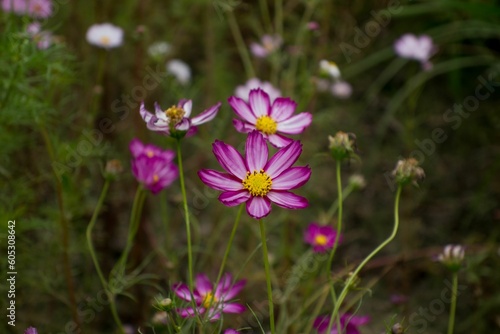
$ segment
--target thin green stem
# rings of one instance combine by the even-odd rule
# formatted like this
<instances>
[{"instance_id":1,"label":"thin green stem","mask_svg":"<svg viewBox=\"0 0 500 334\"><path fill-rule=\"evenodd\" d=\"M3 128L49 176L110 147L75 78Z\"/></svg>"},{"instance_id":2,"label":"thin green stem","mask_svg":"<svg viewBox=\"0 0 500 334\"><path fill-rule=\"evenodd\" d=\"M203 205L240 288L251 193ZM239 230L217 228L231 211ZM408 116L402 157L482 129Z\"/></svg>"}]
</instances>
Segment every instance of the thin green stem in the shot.
<instances>
[{"instance_id":1,"label":"thin green stem","mask_svg":"<svg viewBox=\"0 0 500 334\"><path fill-rule=\"evenodd\" d=\"M229 26L236 43L237 47L245 69L246 74L248 78L252 78L256 76L253 67L248 49L243 39L242 35L235 17L233 11L228 11L227 13Z\"/></svg>"},{"instance_id":2,"label":"thin green stem","mask_svg":"<svg viewBox=\"0 0 500 334\"><path fill-rule=\"evenodd\" d=\"M259 3L261 14L265 22L265 25L267 25L266 29L270 32L272 29L272 22L270 16L269 10L267 4L267 0L259 0Z\"/></svg>"},{"instance_id":3,"label":"thin green stem","mask_svg":"<svg viewBox=\"0 0 500 334\"><path fill-rule=\"evenodd\" d=\"M96 82L93 90L94 94L92 101L91 109L90 114L96 116L98 112L98 108L102 97L104 88L103 85L104 72L106 60L107 50L99 50L99 56L97 72Z\"/></svg>"},{"instance_id":4,"label":"thin green stem","mask_svg":"<svg viewBox=\"0 0 500 334\"><path fill-rule=\"evenodd\" d=\"M274 308L273 304L272 291L271 278L269 261L268 256L267 242L266 239L265 227L262 219L259 219L259 223L260 227L262 244L264 265L266 277L267 293L268 294L269 310L270 322L271 334L275 334L274 313Z\"/></svg>"},{"instance_id":5,"label":"thin green stem","mask_svg":"<svg viewBox=\"0 0 500 334\"><path fill-rule=\"evenodd\" d=\"M191 231L187 198L185 184L184 174L182 161L181 148L181 143L179 139L176 142L179 171L181 189L183 200L183 204L185 219L188 249L188 271L189 273L188 280L190 291L193 291L193 263L192 254L191 235Z\"/></svg>"},{"instance_id":6,"label":"thin green stem","mask_svg":"<svg viewBox=\"0 0 500 334\"><path fill-rule=\"evenodd\" d=\"M359 273L366 264L382 249L393 240L397 233L399 225L399 202L402 189L402 185L399 185L396 194L395 198L394 211L394 226L391 235L374 250L360 263L356 269L348 279L340 295L332 313L330 320L331 323L336 315L337 316L340 308L348 292L351 287L353 282L357 277Z\"/></svg>"},{"instance_id":7,"label":"thin green stem","mask_svg":"<svg viewBox=\"0 0 500 334\"><path fill-rule=\"evenodd\" d=\"M96 255L92 240L92 231L95 225L98 216L109 188L111 182L107 179L104 186L93 214L86 231L86 236L90 254L102 285L108 297L110 304L110 308L115 322L119 328L120 332L124 333L124 329L117 312L114 296L109 290L107 282L104 277Z\"/></svg>"},{"instance_id":8,"label":"thin green stem","mask_svg":"<svg viewBox=\"0 0 500 334\"><path fill-rule=\"evenodd\" d=\"M275 32L281 37L283 37L283 0L275 0Z\"/></svg>"},{"instance_id":9,"label":"thin green stem","mask_svg":"<svg viewBox=\"0 0 500 334\"><path fill-rule=\"evenodd\" d=\"M328 210L323 221L327 223L330 222L333 217L333 215L337 212L339 205L339 199L337 198L332 204ZM344 200L352 193L355 188L355 187L351 185L347 185L342 191L343 196L343 200Z\"/></svg>"},{"instance_id":10,"label":"thin green stem","mask_svg":"<svg viewBox=\"0 0 500 334\"><path fill-rule=\"evenodd\" d=\"M452 284L452 297L450 311L448 327L448 334L453 334L454 330L455 318L457 299L458 283L458 274L456 271L453 273Z\"/></svg>"}]
</instances>

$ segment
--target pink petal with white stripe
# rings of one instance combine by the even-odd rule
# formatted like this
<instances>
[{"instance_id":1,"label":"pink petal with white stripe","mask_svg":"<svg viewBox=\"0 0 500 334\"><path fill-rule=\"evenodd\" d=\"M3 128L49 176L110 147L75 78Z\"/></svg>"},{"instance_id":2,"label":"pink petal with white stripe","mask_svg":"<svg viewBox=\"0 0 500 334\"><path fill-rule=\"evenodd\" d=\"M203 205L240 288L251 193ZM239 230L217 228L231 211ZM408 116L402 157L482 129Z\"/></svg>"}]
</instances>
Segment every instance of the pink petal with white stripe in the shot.
<instances>
[{"instance_id":1,"label":"pink petal with white stripe","mask_svg":"<svg viewBox=\"0 0 500 334\"><path fill-rule=\"evenodd\" d=\"M254 115L258 118L265 115L269 115L270 109L270 102L269 95L261 89L259 88L251 91L249 95L249 104L252 111Z\"/></svg>"},{"instance_id":2,"label":"pink petal with white stripe","mask_svg":"<svg viewBox=\"0 0 500 334\"><path fill-rule=\"evenodd\" d=\"M247 309L242 304L234 303L229 303L223 305L222 309L224 313L230 313L237 314L242 313Z\"/></svg>"},{"instance_id":3,"label":"pink petal with white stripe","mask_svg":"<svg viewBox=\"0 0 500 334\"><path fill-rule=\"evenodd\" d=\"M218 199L225 205L230 207L238 205L249 200L251 197L250 193L246 190L242 190L238 191L228 191L224 192L220 195Z\"/></svg>"},{"instance_id":4,"label":"pink petal with white stripe","mask_svg":"<svg viewBox=\"0 0 500 334\"><path fill-rule=\"evenodd\" d=\"M209 279L205 274L198 274L195 279L195 285L198 292L203 296L212 291L213 287L212 288L212 284Z\"/></svg>"},{"instance_id":5,"label":"pink petal with white stripe","mask_svg":"<svg viewBox=\"0 0 500 334\"><path fill-rule=\"evenodd\" d=\"M308 167L293 167L286 170L277 177L272 180L272 190L288 190L297 188L301 186L306 183L309 179L311 175L311 169Z\"/></svg>"},{"instance_id":6,"label":"pink petal with white stripe","mask_svg":"<svg viewBox=\"0 0 500 334\"><path fill-rule=\"evenodd\" d=\"M277 177L285 170L289 168L296 162L302 151L302 144L298 141L294 141L286 147L280 149L268 162L264 168L267 174L273 179Z\"/></svg>"},{"instance_id":7,"label":"pink petal with white stripe","mask_svg":"<svg viewBox=\"0 0 500 334\"><path fill-rule=\"evenodd\" d=\"M273 135L268 135L267 138L272 145L277 148L281 148L286 146L290 144L293 140L284 136L277 134L271 134Z\"/></svg>"},{"instance_id":8,"label":"pink petal with white stripe","mask_svg":"<svg viewBox=\"0 0 500 334\"><path fill-rule=\"evenodd\" d=\"M312 121L312 114L308 113L309 112L305 112L294 116L282 122L278 123L277 130L284 133L289 134L296 134L303 133L304 129L310 125Z\"/></svg>"},{"instance_id":9,"label":"pink petal with white stripe","mask_svg":"<svg viewBox=\"0 0 500 334\"><path fill-rule=\"evenodd\" d=\"M236 179L235 177L229 174L223 173L213 170L208 169L204 169L197 172L201 180L210 187L217 190L226 191L235 191L242 190L243 188L241 180Z\"/></svg>"},{"instance_id":10,"label":"pink petal with white stripe","mask_svg":"<svg viewBox=\"0 0 500 334\"><path fill-rule=\"evenodd\" d=\"M239 117L248 122L252 124L256 124L256 117L252 111L249 106L243 99L233 96L231 96L228 100L228 102L234 111Z\"/></svg>"},{"instance_id":11,"label":"pink petal with white stripe","mask_svg":"<svg viewBox=\"0 0 500 334\"><path fill-rule=\"evenodd\" d=\"M191 123L194 125L199 125L207 122L213 119L217 114L221 105L221 103L220 102L206 110L199 115L191 119Z\"/></svg>"},{"instance_id":12,"label":"pink petal with white stripe","mask_svg":"<svg viewBox=\"0 0 500 334\"><path fill-rule=\"evenodd\" d=\"M192 108L192 100L185 99L181 99L178 104L178 107L182 108L185 112L184 117L188 118L191 114Z\"/></svg>"},{"instance_id":13,"label":"pink petal with white stripe","mask_svg":"<svg viewBox=\"0 0 500 334\"><path fill-rule=\"evenodd\" d=\"M246 159L248 171L252 172L255 171L259 171L263 169L268 159L268 148L265 140L263 136L257 131L252 131L248 136L246 143L246 150L245 148L246 155Z\"/></svg>"},{"instance_id":14,"label":"pink petal with white stripe","mask_svg":"<svg viewBox=\"0 0 500 334\"><path fill-rule=\"evenodd\" d=\"M258 219L260 219L266 216L270 213L271 209L271 202L268 198L264 197L252 197L251 199L247 201L246 208L248 214L252 217Z\"/></svg>"},{"instance_id":15,"label":"pink petal with white stripe","mask_svg":"<svg viewBox=\"0 0 500 334\"><path fill-rule=\"evenodd\" d=\"M297 103L289 98L279 97L274 102L271 108L271 112L270 116L278 123L287 119L290 118L296 109Z\"/></svg>"},{"instance_id":16,"label":"pink petal with white stripe","mask_svg":"<svg viewBox=\"0 0 500 334\"><path fill-rule=\"evenodd\" d=\"M284 208L291 209L302 209L308 207L308 202L306 198L299 196L287 191L277 191L271 190L266 196L274 203Z\"/></svg>"},{"instance_id":17,"label":"pink petal with white stripe","mask_svg":"<svg viewBox=\"0 0 500 334\"><path fill-rule=\"evenodd\" d=\"M216 140L213 146L213 152L216 158L223 168L228 172L233 175L242 180L246 177L247 168L245 163L240 153L236 151L233 147L226 144L221 141Z\"/></svg>"},{"instance_id":18,"label":"pink petal with white stripe","mask_svg":"<svg viewBox=\"0 0 500 334\"><path fill-rule=\"evenodd\" d=\"M233 119L233 124L238 132L245 133L251 132L252 131L256 129L255 126L237 119Z\"/></svg>"}]
</instances>

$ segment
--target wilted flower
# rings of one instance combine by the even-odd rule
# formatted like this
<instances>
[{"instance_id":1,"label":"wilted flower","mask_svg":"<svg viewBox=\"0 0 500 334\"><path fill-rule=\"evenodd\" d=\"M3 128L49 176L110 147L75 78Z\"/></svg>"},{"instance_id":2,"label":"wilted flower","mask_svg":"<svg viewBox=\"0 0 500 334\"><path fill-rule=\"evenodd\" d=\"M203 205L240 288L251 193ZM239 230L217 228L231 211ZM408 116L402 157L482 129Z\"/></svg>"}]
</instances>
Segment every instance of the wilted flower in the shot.
<instances>
[{"instance_id":1,"label":"wilted flower","mask_svg":"<svg viewBox=\"0 0 500 334\"><path fill-rule=\"evenodd\" d=\"M2 9L7 12L12 12L19 15L27 15L31 17L38 18L47 18L51 16L53 11L52 6L52 0L2 0Z\"/></svg>"},{"instance_id":2,"label":"wilted flower","mask_svg":"<svg viewBox=\"0 0 500 334\"><path fill-rule=\"evenodd\" d=\"M328 334L361 334L357 327L367 324L370 320L369 316L358 316L346 313L340 316L340 322L342 330L342 333L338 333L337 327L335 322L332 326L331 332ZM313 326L320 334L325 334L329 326L330 316L320 316L315 319Z\"/></svg>"},{"instance_id":3,"label":"wilted flower","mask_svg":"<svg viewBox=\"0 0 500 334\"><path fill-rule=\"evenodd\" d=\"M118 47L122 45L123 39L123 30L119 27L113 25L109 23L104 23L102 24L95 24L90 27L87 32L86 37L88 42L93 45L107 49Z\"/></svg>"},{"instance_id":4,"label":"wilted flower","mask_svg":"<svg viewBox=\"0 0 500 334\"><path fill-rule=\"evenodd\" d=\"M281 91L273 86L271 83L265 81L263 82L256 78L251 78L243 85L237 86L235 92L235 96L241 99L248 103L248 98L251 90L260 88L269 95L270 100L271 104L277 98L281 96Z\"/></svg>"},{"instance_id":5,"label":"wilted flower","mask_svg":"<svg viewBox=\"0 0 500 334\"><path fill-rule=\"evenodd\" d=\"M193 135L197 130L197 126L205 123L211 120L216 116L221 104L220 102L204 111L196 117L190 118L192 107L192 100L181 99L177 106L173 106L163 111L160 107L158 103L155 103L155 116L146 110L143 102L141 103L140 110L140 115L147 124L148 129L158 132L171 137L180 138Z\"/></svg>"},{"instance_id":6,"label":"wilted flower","mask_svg":"<svg viewBox=\"0 0 500 334\"><path fill-rule=\"evenodd\" d=\"M178 169L172 162L176 154L171 150L163 150L160 148L153 145L145 145L137 139L133 139L130 143L129 147L133 157L132 164L132 171L137 180L141 183L155 195L168 186L177 178L179 173Z\"/></svg>"},{"instance_id":7,"label":"wilted flower","mask_svg":"<svg viewBox=\"0 0 500 334\"><path fill-rule=\"evenodd\" d=\"M341 80L337 80L339 81L334 82L331 87L331 94L340 99L346 99L350 97L352 93L352 87L348 82Z\"/></svg>"},{"instance_id":8,"label":"wilted flower","mask_svg":"<svg viewBox=\"0 0 500 334\"><path fill-rule=\"evenodd\" d=\"M320 62L320 72L329 76L334 79L338 79L342 76L341 75L340 71L336 63L332 61L322 60Z\"/></svg>"},{"instance_id":9,"label":"wilted flower","mask_svg":"<svg viewBox=\"0 0 500 334\"><path fill-rule=\"evenodd\" d=\"M303 132L312 122L312 116L309 112L305 112L292 116L295 111L297 104L289 98L278 97L271 105L269 94L259 88L250 91L248 101L248 103L242 99L235 96L231 96L228 101L234 111L243 121L234 118L233 123L237 131L247 133L257 129L273 146L280 148L290 144L293 140L277 133L280 132L286 134L298 134Z\"/></svg>"},{"instance_id":10,"label":"wilted flower","mask_svg":"<svg viewBox=\"0 0 500 334\"><path fill-rule=\"evenodd\" d=\"M328 225L322 226L315 223L311 223L307 228L304 234L304 239L306 243L310 244L313 248L314 252L324 252L328 250L333 248L334 245L337 238L337 234L333 227ZM341 242L342 238L343 237L339 236L337 243Z\"/></svg>"},{"instance_id":11,"label":"wilted flower","mask_svg":"<svg viewBox=\"0 0 500 334\"><path fill-rule=\"evenodd\" d=\"M243 288L246 283L244 279L233 284L231 274L226 273L222 276L221 280L215 289L213 285L205 274L197 274L195 281L195 288L192 294L186 284L182 283L178 283L174 285L173 289L178 297L186 301L191 302L193 297L196 304L196 311L191 307L177 310L182 317L192 317L198 314L204 314L208 309L208 320L213 321L220 319L221 313L235 313L237 314L245 312L245 308L242 304L230 302Z\"/></svg>"},{"instance_id":12,"label":"wilted flower","mask_svg":"<svg viewBox=\"0 0 500 334\"><path fill-rule=\"evenodd\" d=\"M334 158L338 160L342 160L350 158L354 154L356 147L355 141L356 137L353 133L347 133L340 131L334 136L328 136L329 144L329 148Z\"/></svg>"},{"instance_id":13,"label":"wilted flower","mask_svg":"<svg viewBox=\"0 0 500 334\"><path fill-rule=\"evenodd\" d=\"M26 329L24 333L25 334L38 334L38 333L37 329L33 327L30 327Z\"/></svg>"},{"instance_id":14,"label":"wilted flower","mask_svg":"<svg viewBox=\"0 0 500 334\"><path fill-rule=\"evenodd\" d=\"M148 47L147 51L150 56L155 59L159 59L164 56L168 54L171 50L171 46L169 43L165 42L155 42Z\"/></svg>"},{"instance_id":15,"label":"wilted flower","mask_svg":"<svg viewBox=\"0 0 500 334\"><path fill-rule=\"evenodd\" d=\"M300 196L293 194L289 190L300 187L310 179L311 171L308 166L300 167L290 167L296 162L302 151L302 145L297 141L293 141L287 146L281 149L268 161L268 148L263 136L257 131L253 131L247 136L246 147L246 155L245 159L231 146L217 140L213 145L213 151L219 163L229 173L222 173L214 170L204 169L200 170L198 174L202 181L211 188L223 191L218 200L227 206L235 206L245 202L247 212L251 217L259 219L268 215L271 210L271 202L281 207L289 209L301 209L308 206L307 200Z\"/></svg>"},{"instance_id":16,"label":"wilted flower","mask_svg":"<svg viewBox=\"0 0 500 334\"><path fill-rule=\"evenodd\" d=\"M264 58L279 49L282 44L282 38L278 35L263 35L261 39L261 44L255 43L255 42L250 44L250 48L253 55L260 58Z\"/></svg>"},{"instance_id":17,"label":"wilted flower","mask_svg":"<svg viewBox=\"0 0 500 334\"><path fill-rule=\"evenodd\" d=\"M463 246L459 245L450 245L445 246L445 247L442 253L438 255L438 260L451 270L456 271L460 269L464 259L465 254L465 250Z\"/></svg>"},{"instance_id":18,"label":"wilted flower","mask_svg":"<svg viewBox=\"0 0 500 334\"><path fill-rule=\"evenodd\" d=\"M177 80L177 81L183 85L185 85L189 83L191 79L191 70L189 66L184 62L178 59L173 59L168 62L167 61L166 68L167 72L173 75Z\"/></svg>"},{"instance_id":19,"label":"wilted flower","mask_svg":"<svg viewBox=\"0 0 500 334\"><path fill-rule=\"evenodd\" d=\"M118 175L122 173L123 171L123 167L121 161L117 159L113 159L108 161L107 161L104 172L104 177L107 179L112 180L118 177ZM140 144L135 144L138 145Z\"/></svg>"},{"instance_id":20,"label":"wilted flower","mask_svg":"<svg viewBox=\"0 0 500 334\"><path fill-rule=\"evenodd\" d=\"M432 40L430 36L426 35L416 36L413 34L405 34L395 41L394 45L394 49L397 55L403 58L405 58L419 61L425 69L429 69L431 65L429 62L430 57L435 53L437 49Z\"/></svg>"},{"instance_id":21,"label":"wilted flower","mask_svg":"<svg viewBox=\"0 0 500 334\"><path fill-rule=\"evenodd\" d=\"M395 178L396 182L402 186L411 183L416 186L418 186L417 181L422 180L425 176L424 170L418 166L418 161L413 158L408 158L410 159L399 160L395 168L392 173Z\"/></svg>"}]
</instances>

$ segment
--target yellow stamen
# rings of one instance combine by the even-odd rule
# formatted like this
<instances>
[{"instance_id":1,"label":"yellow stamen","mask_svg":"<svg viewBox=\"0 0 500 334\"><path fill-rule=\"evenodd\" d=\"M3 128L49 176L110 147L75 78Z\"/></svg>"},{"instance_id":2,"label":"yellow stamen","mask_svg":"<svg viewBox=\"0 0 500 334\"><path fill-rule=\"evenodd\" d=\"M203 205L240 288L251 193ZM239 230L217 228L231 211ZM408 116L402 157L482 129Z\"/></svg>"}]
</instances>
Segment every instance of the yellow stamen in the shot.
<instances>
[{"instance_id":1,"label":"yellow stamen","mask_svg":"<svg viewBox=\"0 0 500 334\"><path fill-rule=\"evenodd\" d=\"M247 189L252 196L260 196L260 197L264 196L271 190L272 182L271 177L262 170L259 172L255 171L252 173L247 171L247 176L242 182L244 188Z\"/></svg>"},{"instance_id":2,"label":"yellow stamen","mask_svg":"<svg viewBox=\"0 0 500 334\"><path fill-rule=\"evenodd\" d=\"M204 297L202 304L204 308L208 308L212 307L216 304L218 300L210 290Z\"/></svg>"},{"instance_id":3,"label":"yellow stamen","mask_svg":"<svg viewBox=\"0 0 500 334\"><path fill-rule=\"evenodd\" d=\"M156 183L159 181L159 178L157 174L154 174L153 177L153 182Z\"/></svg>"},{"instance_id":4,"label":"yellow stamen","mask_svg":"<svg viewBox=\"0 0 500 334\"><path fill-rule=\"evenodd\" d=\"M152 150L148 150L146 153L146 155L150 158L152 158L154 156L154 152Z\"/></svg>"},{"instance_id":5,"label":"yellow stamen","mask_svg":"<svg viewBox=\"0 0 500 334\"><path fill-rule=\"evenodd\" d=\"M256 129L267 135L275 134L277 130L277 122L275 121L270 117L266 115L258 118L256 122Z\"/></svg>"},{"instance_id":6,"label":"yellow stamen","mask_svg":"<svg viewBox=\"0 0 500 334\"><path fill-rule=\"evenodd\" d=\"M185 114L185 112L183 109L176 106L173 106L164 111L166 115L169 119L171 124L174 125L178 124L183 118Z\"/></svg>"},{"instance_id":7,"label":"yellow stamen","mask_svg":"<svg viewBox=\"0 0 500 334\"><path fill-rule=\"evenodd\" d=\"M322 234L319 234L315 237L314 242L317 245L323 246L327 244L328 240L326 236Z\"/></svg>"},{"instance_id":8,"label":"yellow stamen","mask_svg":"<svg viewBox=\"0 0 500 334\"><path fill-rule=\"evenodd\" d=\"M104 45L109 45L111 41L109 37L107 36L103 36L100 38L100 42Z\"/></svg>"}]
</instances>

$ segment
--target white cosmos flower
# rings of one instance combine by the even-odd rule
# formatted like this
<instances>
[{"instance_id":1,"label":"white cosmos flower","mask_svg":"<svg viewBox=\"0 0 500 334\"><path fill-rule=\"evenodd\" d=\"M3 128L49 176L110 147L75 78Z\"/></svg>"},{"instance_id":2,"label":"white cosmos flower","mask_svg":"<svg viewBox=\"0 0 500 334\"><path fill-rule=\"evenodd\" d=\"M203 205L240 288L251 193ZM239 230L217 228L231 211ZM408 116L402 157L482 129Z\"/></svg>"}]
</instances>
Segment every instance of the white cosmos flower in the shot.
<instances>
[{"instance_id":1,"label":"white cosmos flower","mask_svg":"<svg viewBox=\"0 0 500 334\"><path fill-rule=\"evenodd\" d=\"M178 59L173 59L166 63L166 71L176 77L177 80L183 85L185 85L189 83L191 79L191 70L189 66L184 62Z\"/></svg>"},{"instance_id":2,"label":"white cosmos flower","mask_svg":"<svg viewBox=\"0 0 500 334\"><path fill-rule=\"evenodd\" d=\"M320 62L320 71L328 75L334 79L338 79L342 76L339 69L335 62L332 61L322 60Z\"/></svg>"},{"instance_id":3,"label":"white cosmos flower","mask_svg":"<svg viewBox=\"0 0 500 334\"><path fill-rule=\"evenodd\" d=\"M108 49L118 47L122 45L123 41L123 30L119 27L113 25L109 23L105 23L101 24L95 24L90 27L87 31L86 38L89 43L94 45L100 47Z\"/></svg>"}]
</instances>

